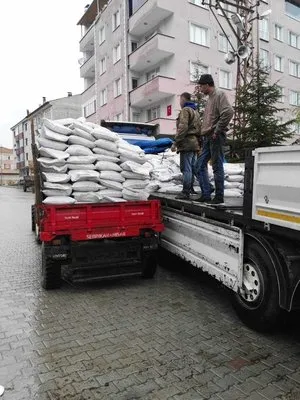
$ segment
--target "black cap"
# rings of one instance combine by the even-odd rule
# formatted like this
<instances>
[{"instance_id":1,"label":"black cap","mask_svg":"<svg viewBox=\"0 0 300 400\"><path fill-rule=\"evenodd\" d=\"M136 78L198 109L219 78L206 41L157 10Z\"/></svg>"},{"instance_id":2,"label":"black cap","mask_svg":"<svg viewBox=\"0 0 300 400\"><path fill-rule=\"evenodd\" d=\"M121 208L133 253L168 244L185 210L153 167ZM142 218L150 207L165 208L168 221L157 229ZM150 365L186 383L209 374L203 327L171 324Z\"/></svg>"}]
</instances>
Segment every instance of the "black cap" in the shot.
<instances>
[{"instance_id":1,"label":"black cap","mask_svg":"<svg viewBox=\"0 0 300 400\"><path fill-rule=\"evenodd\" d=\"M198 84L205 84L214 85L214 81L212 75L208 74L203 74L202 76L201 74L200 80L199 78Z\"/></svg>"}]
</instances>

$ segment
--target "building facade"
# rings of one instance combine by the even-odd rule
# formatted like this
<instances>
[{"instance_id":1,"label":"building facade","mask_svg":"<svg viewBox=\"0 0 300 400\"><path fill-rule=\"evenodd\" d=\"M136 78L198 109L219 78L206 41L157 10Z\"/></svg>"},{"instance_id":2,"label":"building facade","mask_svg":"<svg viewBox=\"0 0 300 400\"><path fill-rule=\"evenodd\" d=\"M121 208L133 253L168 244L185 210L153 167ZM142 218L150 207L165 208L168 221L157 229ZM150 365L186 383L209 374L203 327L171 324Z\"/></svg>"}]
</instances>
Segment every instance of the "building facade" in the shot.
<instances>
[{"instance_id":1,"label":"building facade","mask_svg":"<svg viewBox=\"0 0 300 400\"><path fill-rule=\"evenodd\" d=\"M80 71L85 83L85 90L83 94L83 112L87 119L99 123L101 119L128 120L157 123L160 127L160 133L167 134L175 133L175 122L179 109L179 94L186 91L193 93L195 76L207 72L213 75L216 85L225 90L233 103L236 83L236 63L228 65L223 58L230 49L229 43L208 6L202 5L202 0L94 0L85 12L78 24L82 26L82 37L80 43L80 50L83 54ZM254 20L253 41L256 52L259 46L260 59L265 66L269 68L271 82L279 82L282 92L279 106L290 110L278 116L284 120L291 117L294 108L300 105L300 2L296 0L262 0L259 10L261 14L270 8L273 12L258 22ZM216 10L220 22L230 39L233 35L220 10ZM234 7L223 4L228 13L236 11ZM300 133L299 126L294 126L295 130Z\"/></svg>"},{"instance_id":2,"label":"building facade","mask_svg":"<svg viewBox=\"0 0 300 400\"><path fill-rule=\"evenodd\" d=\"M16 164L16 157L14 154L13 149L11 149L4 147L0 146L0 186L5 185L16 184L18 180L19 176L18 169L17 171Z\"/></svg>"},{"instance_id":3,"label":"building facade","mask_svg":"<svg viewBox=\"0 0 300 400\"><path fill-rule=\"evenodd\" d=\"M59 119L71 117L72 118L78 118L82 116L81 95L73 95L69 92L67 97L57 99L48 101L43 96L43 104L38 107L37 109L32 112L27 111L27 115L20 121L11 128L13 136L13 146L14 156L16 160L16 167L20 172L20 176L24 176L32 166L32 135L35 135L41 123L42 118Z\"/></svg>"}]
</instances>

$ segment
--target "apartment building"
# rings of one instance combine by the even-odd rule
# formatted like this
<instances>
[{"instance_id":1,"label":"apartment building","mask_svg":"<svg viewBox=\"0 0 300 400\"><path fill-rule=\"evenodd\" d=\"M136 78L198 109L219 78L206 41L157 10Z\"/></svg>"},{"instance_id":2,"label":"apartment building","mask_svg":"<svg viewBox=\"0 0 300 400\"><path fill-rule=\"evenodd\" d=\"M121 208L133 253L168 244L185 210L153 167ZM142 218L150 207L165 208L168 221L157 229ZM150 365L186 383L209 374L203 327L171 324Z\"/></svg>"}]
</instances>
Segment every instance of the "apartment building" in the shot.
<instances>
[{"instance_id":1,"label":"apartment building","mask_svg":"<svg viewBox=\"0 0 300 400\"><path fill-rule=\"evenodd\" d=\"M229 43L208 6L202 5L202 0L94 0L85 10L84 14L78 24L82 26L82 37L80 43L80 50L83 54L80 71L85 83L85 90L83 94L83 112L87 119L98 122L102 119L118 119L158 123L162 134L175 134L175 122L179 109L178 95L185 91L194 92L195 76L207 72L212 74L217 86L227 91L232 103L234 99L234 90L236 83L236 63L229 65L224 61L224 56L230 49ZM269 8L273 12L260 21L257 29L254 20L254 44L259 43L260 58L265 66L269 68L271 81L278 83L282 89L281 106L291 110L287 113L283 113L281 117L284 121L292 115L292 109L300 105L300 2L296 0L262 0L259 10L261 14ZM215 12L230 39L234 36L219 9ZM222 4L229 14L236 11L234 7ZM300 126L295 126L296 131L300 134ZM260 36L257 41L256 32Z\"/></svg>"},{"instance_id":2,"label":"apartment building","mask_svg":"<svg viewBox=\"0 0 300 400\"><path fill-rule=\"evenodd\" d=\"M16 158L12 149L0 146L0 185L6 185L13 184L17 183L19 175L19 174L16 168Z\"/></svg>"},{"instance_id":3,"label":"apartment building","mask_svg":"<svg viewBox=\"0 0 300 400\"><path fill-rule=\"evenodd\" d=\"M81 95L74 95L70 92L68 92L68 96L61 98L49 101L44 97L41 105L32 112L27 111L26 116L12 127L11 128L13 136L13 149L16 160L16 166L19 171L20 169L20 175L23 176L27 168L32 166L32 120L33 122L34 134L35 134L41 123L42 118L57 119L72 117L70 118L78 118L82 116L81 101Z\"/></svg>"}]
</instances>

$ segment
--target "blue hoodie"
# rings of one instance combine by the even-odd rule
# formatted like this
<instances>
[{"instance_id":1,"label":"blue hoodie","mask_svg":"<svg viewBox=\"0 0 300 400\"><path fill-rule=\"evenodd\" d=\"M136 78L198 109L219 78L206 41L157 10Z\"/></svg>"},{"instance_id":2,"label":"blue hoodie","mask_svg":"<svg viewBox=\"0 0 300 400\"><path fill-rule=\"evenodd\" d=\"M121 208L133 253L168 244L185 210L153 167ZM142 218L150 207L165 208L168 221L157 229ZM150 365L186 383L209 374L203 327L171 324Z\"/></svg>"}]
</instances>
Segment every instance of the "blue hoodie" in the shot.
<instances>
[{"instance_id":1,"label":"blue hoodie","mask_svg":"<svg viewBox=\"0 0 300 400\"><path fill-rule=\"evenodd\" d=\"M184 107L189 107L195 110L199 109L198 108L197 103L191 102L187 101L189 102L185 102L184 105Z\"/></svg>"}]
</instances>

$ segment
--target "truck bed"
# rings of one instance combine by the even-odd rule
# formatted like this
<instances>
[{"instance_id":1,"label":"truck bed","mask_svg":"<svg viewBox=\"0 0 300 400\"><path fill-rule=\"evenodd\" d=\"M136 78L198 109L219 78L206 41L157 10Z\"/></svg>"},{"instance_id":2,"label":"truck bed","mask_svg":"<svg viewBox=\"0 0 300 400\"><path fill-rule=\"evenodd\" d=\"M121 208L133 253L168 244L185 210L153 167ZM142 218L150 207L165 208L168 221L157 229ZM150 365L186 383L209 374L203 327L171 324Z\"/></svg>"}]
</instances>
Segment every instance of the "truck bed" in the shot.
<instances>
[{"instance_id":1,"label":"truck bed","mask_svg":"<svg viewBox=\"0 0 300 400\"><path fill-rule=\"evenodd\" d=\"M39 208L41 216L40 237L41 241L45 242L49 242L60 236L67 236L73 241L83 241L95 239L135 237L141 235L144 231L151 230L155 232L161 232L163 228L161 217L161 209L159 200L151 200L147 201L116 203L79 204L71 205L40 205Z\"/></svg>"},{"instance_id":2,"label":"truck bed","mask_svg":"<svg viewBox=\"0 0 300 400\"><path fill-rule=\"evenodd\" d=\"M203 216L204 215L218 221L226 222L230 222L234 219L235 222L240 223L244 223L243 208L243 198L229 198L225 199L225 203L221 205L216 206L212 206L204 203L200 203L191 198L191 200L183 200L175 199L176 195L167 194L161 193L155 193L150 197L161 201L162 207L171 208L191 213L192 214Z\"/></svg>"}]
</instances>

